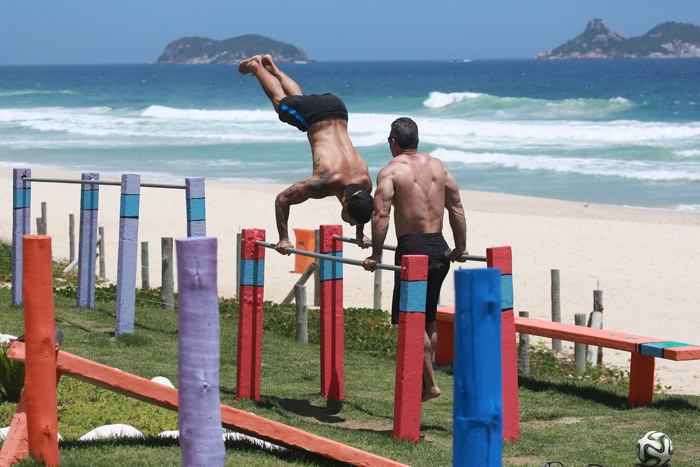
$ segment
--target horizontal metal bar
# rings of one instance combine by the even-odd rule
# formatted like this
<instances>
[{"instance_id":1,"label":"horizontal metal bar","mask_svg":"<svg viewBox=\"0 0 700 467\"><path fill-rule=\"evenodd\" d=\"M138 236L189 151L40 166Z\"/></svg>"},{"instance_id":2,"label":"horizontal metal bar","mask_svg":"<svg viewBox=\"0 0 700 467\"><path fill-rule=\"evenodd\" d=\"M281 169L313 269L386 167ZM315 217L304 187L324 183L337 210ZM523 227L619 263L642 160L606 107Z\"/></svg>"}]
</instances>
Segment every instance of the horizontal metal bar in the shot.
<instances>
[{"instance_id":1,"label":"horizontal metal bar","mask_svg":"<svg viewBox=\"0 0 700 467\"><path fill-rule=\"evenodd\" d=\"M30 182L64 183L75 184L109 185L121 186L122 182L113 181L91 180L80 180L58 179L32 178L22 177L23 181ZM140 183L140 187L162 188L177 189L186 189L186 185L153 184L151 183Z\"/></svg>"},{"instance_id":2,"label":"horizontal metal bar","mask_svg":"<svg viewBox=\"0 0 700 467\"><path fill-rule=\"evenodd\" d=\"M473 261L486 262L487 260L486 256L470 255L462 255L462 257L469 261ZM354 238L342 236L335 236L335 239L348 243L357 244L357 240ZM392 251L396 251L396 246L384 244L383 249Z\"/></svg>"},{"instance_id":3,"label":"horizontal metal bar","mask_svg":"<svg viewBox=\"0 0 700 467\"><path fill-rule=\"evenodd\" d=\"M287 248L286 251L294 254L336 262L338 262L358 266L362 266L362 261L343 257L339 257L293 248ZM382 269L400 272L401 266L378 263L376 266L377 269ZM257 245L272 249L275 249L275 244L261 241L256 241Z\"/></svg>"}]
</instances>

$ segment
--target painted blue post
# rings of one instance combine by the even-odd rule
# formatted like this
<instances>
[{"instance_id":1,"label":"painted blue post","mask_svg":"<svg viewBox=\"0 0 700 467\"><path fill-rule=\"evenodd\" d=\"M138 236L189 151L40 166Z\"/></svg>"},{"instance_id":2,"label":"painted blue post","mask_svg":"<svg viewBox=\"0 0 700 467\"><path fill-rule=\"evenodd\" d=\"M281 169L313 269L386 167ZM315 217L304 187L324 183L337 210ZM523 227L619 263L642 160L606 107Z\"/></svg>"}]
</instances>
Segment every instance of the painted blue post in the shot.
<instances>
[{"instance_id":1,"label":"painted blue post","mask_svg":"<svg viewBox=\"0 0 700 467\"><path fill-rule=\"evenodd\" d=\"M502 400L501 323L501 286L499 269L489 268L472 270L462 269L455 271L456 301L454 339L455 352L454 369L453 448L453 465L502 466L503 405Z\"/></svg>"},{"instance_id":2,"label":"painted blue post","mask_svg":"<svg viewBox=\"0 0 700 467\"><path fill-rule=\"evenodd\" d=\"M22 285L23 268L22 263L23 259L22 240L22 235L30 235L31 217L31 182L25 182L22 177L31 178L31 169L13 169L13 224L12 247L12 305L19 305L23 304Z\"/></svg>"},{"instance_id":3,"label":"painted blue post","mask_svg":"<svg viewBox=\"0 0 700 467\"><path fill-rule=\"evenodd\" d=\"M187 237L206 236L205 196L204 178L185 178L186 188L187 229Z\"/></svg>"},{"instance_id":4,"label":"painted blue post","mask_svg":"<svg viewBox=\"0 0 700 467\"><path fill-rule=\"evenodd\" d=\"M91 184L81 184L81 202L79 234L79 252L77 294L77 307L94 308L96 252L98 225L97 226L99 197L99 185ZM83 173L81 179L89 181L99 180L99 173Z\"/></svg>"},{"instance_id":5,"label":"painted blue post","mask_svg":"<svg viewBox=\"0 0 700 467\"><path fill-rule=\"evenodd\" d=\"M180 441L182 466L223 466L225 461L225 448L222 435L220 399L219 394L220 334L217 280L217 239L210 237L194 237L176 240L178 280L178 388Z\"/></svg>"},{"instance_id":6,"label":"painted blue post","mask_svg":"<svg viewBox=\"0 0 700 467\"><path fill-rule=\"evenodd\" d=\"M135 305L135 293L138 251L138 235L140 188L140 175L132 174L124 174L122 177L121 194L117 285L116 321L115 332L117 336L124 333L134 334Z\"/></svg>"}]
</instances>

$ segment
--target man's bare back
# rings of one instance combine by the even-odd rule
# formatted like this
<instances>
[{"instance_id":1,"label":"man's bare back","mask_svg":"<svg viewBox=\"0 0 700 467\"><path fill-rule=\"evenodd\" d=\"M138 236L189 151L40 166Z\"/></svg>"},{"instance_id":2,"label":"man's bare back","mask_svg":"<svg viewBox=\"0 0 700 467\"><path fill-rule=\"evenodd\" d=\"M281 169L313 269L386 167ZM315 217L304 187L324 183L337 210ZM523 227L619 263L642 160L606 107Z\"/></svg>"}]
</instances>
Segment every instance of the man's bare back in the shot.
<instances>
[{"instance_id":1,"label":"man's bare back","mask_svg":"<svg viewBox=\"0 0 700 467\"><path fill-rule=\"evenodd\" d=\"M394 209L396 236L400 237L412 233L433 233L442 231L443 223L443 212L445 204L445 190L446 168L442 162L425 153L416 152L412 154L403 154L393 158L378 176L378 185L385 177L391 180L394 190L393 204Z\"/></svg>"}]
</instances>

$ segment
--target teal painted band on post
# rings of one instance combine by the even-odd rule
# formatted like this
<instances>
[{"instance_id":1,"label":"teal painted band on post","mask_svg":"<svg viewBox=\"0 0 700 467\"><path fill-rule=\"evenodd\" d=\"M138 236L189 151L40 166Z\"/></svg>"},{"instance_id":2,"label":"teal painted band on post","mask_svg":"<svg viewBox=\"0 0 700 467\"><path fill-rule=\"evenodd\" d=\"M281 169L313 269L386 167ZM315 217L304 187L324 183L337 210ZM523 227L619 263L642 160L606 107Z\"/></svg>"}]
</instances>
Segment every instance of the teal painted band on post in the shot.
<instances>
[{"instance_id":1,"label":"teal painted band on post","mask_svg":"<svg viewBox=\"0 0 700 467\"><path fill-rule=\"evenodd\" d=\"M399 308L400 312L416 312L425 313L427 290L427 281L409 281L401 280L401 286Z\"/></svg>"},{"instance_id":2,"label":"teal painted band on post","mask_svg":"<svg viewBox=\"0 0 700 467\"><path fill-rule=\"evenodd\" d=\"M196 198L192 199L187 199L187 221L198 221L206 219L205 214L205 198Z\"/></svg>"},{"instance_id":3,"label":"teal painted band on post","mask_svg":"<svg viewBox=\"0 0 700 467\"><path fill-rule=\"evenodd\" d=\"M97 210L99 202L99 190L81 190L81 210Z\"/></svg>"},{"instance_id":4,"label":"teal painted band on post","mask_svg":"<svg viewBox=\"0 0 700 467\"><path fill-rule=\"evenodd\" d=\"M676 342L670 342L666 342L644 343L640 344L640 349L639 354L646 355L656 357L663 358L663 352L665 348L681 347L692 346L691 344L687 344Z\"/></svg>"},{"instance_id":5,"label":"teal painted band on post","mask_svg":"<svg viewBox=\"0 0 700 467\"><path fill-rule=\"evenodd\" d=\"M139 217L139 211L140 195L136 194L121 194L120 217L137 218Z\"/></svg>"},{"instance_id":6,"label":"teal painted band on post","mask_svg":"<svg viewBox=\"0 0 700 467\"><path fill-rule=\"evenodd\" d=\"M264 266L265 262L264 260L246 259L241 259L240 266L240 285L245 286L264 286Z\"/></svg>"},{"instance_id":7,"label":"teal painted band on post","mask_svg":"<svg viewBox=\"0 0 700 467\"><path fill-rule=\"evenodd\" d=\"M342 263L326 260L320 260L320 269L319 280L323 282L323 281L343 279L343 272ZM325 253L323 254L339 258L343 257L342 252L337 252Z\"/></svg>"},{"instance_id":8,"label":"teal painted band on post","mask_svg":"<svg viewBox=\"0 0 700 467\"><path fill-rule=\"evenodd\" d=\"M14 188L13 193L13 209L20 209L30 207L31 203L31 188Z\"/></svg>"},{"instance_id":9,"label":"teal painted band on post","mask_svg":"<svg viewBox=\"0 0 700 467\"><path fill-rule=\"evenodd\" d=\"M500 275L501 289L501 306L502 310L509 310L513 309L514 298L513 297L513 284L512 275L508 274L508 275Z\"/></svg>"}]
</instances>

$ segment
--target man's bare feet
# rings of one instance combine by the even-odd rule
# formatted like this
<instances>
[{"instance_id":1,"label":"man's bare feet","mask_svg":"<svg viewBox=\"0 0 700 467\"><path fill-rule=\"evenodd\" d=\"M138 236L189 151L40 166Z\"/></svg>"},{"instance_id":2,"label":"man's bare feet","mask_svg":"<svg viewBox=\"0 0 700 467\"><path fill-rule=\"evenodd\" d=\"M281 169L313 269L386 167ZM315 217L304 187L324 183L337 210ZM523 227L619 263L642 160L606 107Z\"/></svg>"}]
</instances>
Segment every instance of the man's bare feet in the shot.
<instances>
[{"instance_id":1,"label":"man's bare feet","mask_svg":"<svg viewBox=\"0 0 700 467\"><path fill-rule=\"evenodd\" d=\"M256 55L240 62L238 70L243 75L254 72L258 68L262 68L262 58L260 55Z\"/></svg>"},{"instance_id":2,"label":"man's bare feet","mask_svg":"<svg viewBox=\"0 0 700 467\"><path fill-rule=\"evenodd\" d=\"M442 394L440 390L437 386L433 386L433 387L426 390L424 387L422 395L421 402L424 402L438 397Z\"/></svg>"},{"instance_id":3,"label":"man's bare feet","mask_svg":"<svg viewBox=\"0 0 700 467\"><path fill-rule=\"evenodd\" d=\"M279 70L274 63L272 58L270 54L264 54L266 55L262 56L261 63L262 65L267 71L276 76L279 75L280 71Z\"/></svg>"}]
</instances>

